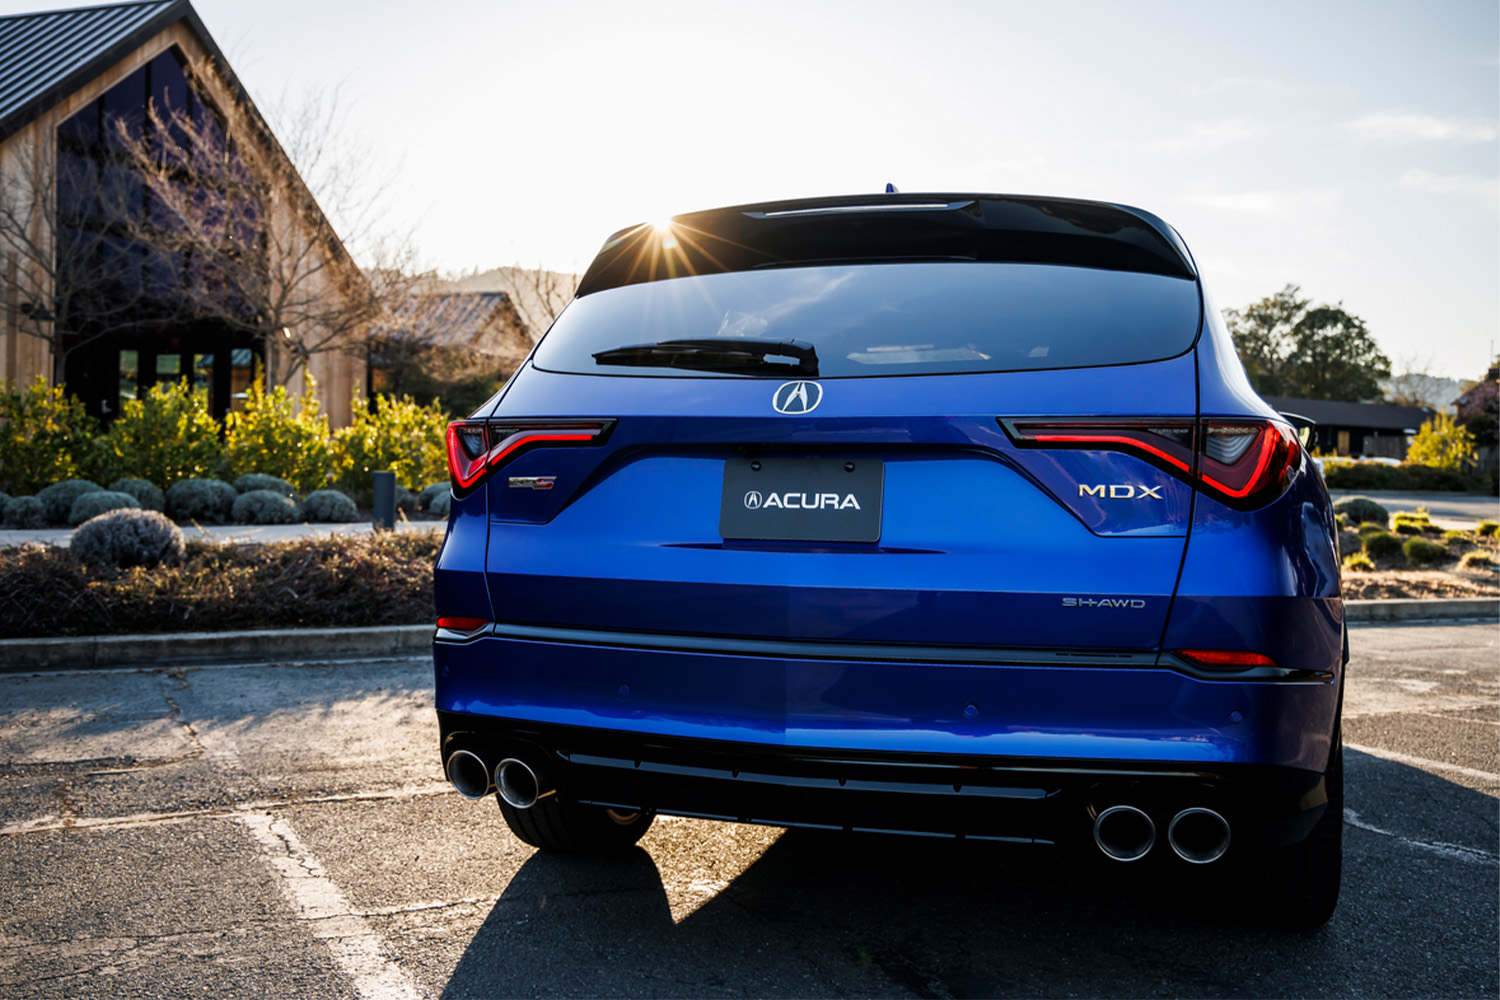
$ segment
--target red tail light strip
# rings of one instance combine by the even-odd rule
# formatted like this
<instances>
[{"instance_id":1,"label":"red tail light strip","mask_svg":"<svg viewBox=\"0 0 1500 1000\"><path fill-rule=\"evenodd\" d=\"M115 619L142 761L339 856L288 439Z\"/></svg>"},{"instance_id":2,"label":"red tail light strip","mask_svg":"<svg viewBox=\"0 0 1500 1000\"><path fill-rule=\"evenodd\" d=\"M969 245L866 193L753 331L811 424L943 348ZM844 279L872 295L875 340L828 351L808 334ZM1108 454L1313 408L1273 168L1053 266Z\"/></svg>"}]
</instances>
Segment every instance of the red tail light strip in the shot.
<instances>
[{"instance_id":1,"label":"red tail light strip","mask_svg":"<svg viewBox=\"0 0 1500 1000\"><path fill-rule=\"evenodd\" d=\"M1175 651L1178 655L1204 667L1226 669L1240 669L1265 666L1277 666L1276 662L1265 654L1253 651L1227 650L1184 649Z\"/></svg>"},{"instance_id":2,"label":"red tail light strip","mask_svg":"<svg viewBox=\"0 0 1500 1000\"><path fill-rule=\"evenodd\" d=\"M1115 445L1121 450L1141 450L1190 475L1192 471L1189 464L1161 449L1134 438L1104 434L1037 434L1028 438L1037 442L1068 444L1105 445Z\"/></svg>"},{"instance_id":3,"label":"red tail light strip","mask_svg":"<svg viewBox=\"0 0 1500 1000\"><path fill-rule=\"evenodd\" d=\"M456 495L471 490L501 466L522 451L536 445L585 445L602 441L614 424L613 420L584 423L541 423L531 424L471 422L459 421L449 425L447 436L447 448L450 473ZM478 439L479 448L472 455L464 443L465 437Z\"/></svg>"},{"instance_id":4,"label":"red tail light strip","mask_svg":"<svg viewBox=\"0 0 1500 1000\"><path fill-rule=\"evenodd\" d=\"M1300 465L1301 447L1293 431L1277 421L1205 418L1194 422L1180 418L1110 420L1106 418L1015 420L1001 418L997 421L1017 447L1085 449L1118 451L1134 455L1232 507L1245 510L1263 505L1283 493ZM1230 466L1216 460L1207 453L1208 436L1215 431L1256 431L1258 439Z\"/></svg>"}]
</instances>

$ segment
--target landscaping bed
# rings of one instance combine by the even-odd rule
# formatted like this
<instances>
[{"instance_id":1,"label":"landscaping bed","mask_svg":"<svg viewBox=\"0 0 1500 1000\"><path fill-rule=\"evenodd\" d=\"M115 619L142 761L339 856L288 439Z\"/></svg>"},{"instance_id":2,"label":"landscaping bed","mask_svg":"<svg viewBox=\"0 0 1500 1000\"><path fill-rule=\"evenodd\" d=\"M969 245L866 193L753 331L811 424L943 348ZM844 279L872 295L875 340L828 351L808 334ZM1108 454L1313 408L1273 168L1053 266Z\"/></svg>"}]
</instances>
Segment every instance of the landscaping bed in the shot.
<instances>
[{"instance_id":1,"label":"landscaping bed","mask_svg":"<svg viewBox=\"0 0 1500 1000\"><path fill-rule=\"evenodd\" d=\"M265 544L188 542L181 560L148 568L117 569L82 565L64 548L32 545L0 549L0 638L100 635L297 627L349 627L431 623L434 619L433 566L443 537L435 533L381 533L374 535L344 535Z\"/></svg>"}]
</instances>

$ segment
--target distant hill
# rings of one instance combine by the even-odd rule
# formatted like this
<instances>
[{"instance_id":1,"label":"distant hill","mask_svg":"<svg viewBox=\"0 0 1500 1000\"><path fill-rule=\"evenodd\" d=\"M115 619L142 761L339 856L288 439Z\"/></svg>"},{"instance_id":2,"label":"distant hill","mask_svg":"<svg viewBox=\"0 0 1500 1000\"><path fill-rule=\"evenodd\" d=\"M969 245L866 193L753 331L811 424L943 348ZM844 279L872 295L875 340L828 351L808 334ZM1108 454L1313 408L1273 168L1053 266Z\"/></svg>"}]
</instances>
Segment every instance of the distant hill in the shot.
<instances>
[{"instance_id":1,"label":"distant hill","mask_svg":"<svg viewBox=\"0 0 1500 1000\"><path fill-rule=\"evenodd\" d=\"M526 327L526 333L533 342L541 336L565 305L572 299L581 275L513 265L447 277L434 283L434 290L460 292L503 292L508 295L518 317Z\"/></svg>"}]
</instances>

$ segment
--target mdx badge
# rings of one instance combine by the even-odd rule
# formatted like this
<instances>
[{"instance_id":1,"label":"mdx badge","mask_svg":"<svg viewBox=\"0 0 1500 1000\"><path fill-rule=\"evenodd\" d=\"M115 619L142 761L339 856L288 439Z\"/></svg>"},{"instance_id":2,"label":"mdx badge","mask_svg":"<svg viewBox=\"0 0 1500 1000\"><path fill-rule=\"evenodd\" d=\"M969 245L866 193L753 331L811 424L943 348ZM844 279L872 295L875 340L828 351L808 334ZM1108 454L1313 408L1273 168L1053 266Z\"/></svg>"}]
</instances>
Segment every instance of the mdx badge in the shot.
<instances>
[{"instance_id":1,"label":"mdx badge","mask_svg":"<svg viewBox=\"0 0 1500 1000\"><path fill-rule=\"evenodd\" d=\"M1078 484L1078 497L1088 496L1115 499L1164 499L1161 493L1163 486L1148 486L1137 484L1102 484L1092 485Z\"/></svg>"},{"instance_id":2,"label":"mdx badge","mask_svg":"<svg viewBox=\"0 0 1500 1000\"><path fill-rule=\"evenodd\" d=\"M819 383L810 381L796 381L786 383L780 386L773 396L773 408L780 413L790 415L798 415L808 413L817 408L823 395L823 390Z\"/></svg>"}]
</instances>

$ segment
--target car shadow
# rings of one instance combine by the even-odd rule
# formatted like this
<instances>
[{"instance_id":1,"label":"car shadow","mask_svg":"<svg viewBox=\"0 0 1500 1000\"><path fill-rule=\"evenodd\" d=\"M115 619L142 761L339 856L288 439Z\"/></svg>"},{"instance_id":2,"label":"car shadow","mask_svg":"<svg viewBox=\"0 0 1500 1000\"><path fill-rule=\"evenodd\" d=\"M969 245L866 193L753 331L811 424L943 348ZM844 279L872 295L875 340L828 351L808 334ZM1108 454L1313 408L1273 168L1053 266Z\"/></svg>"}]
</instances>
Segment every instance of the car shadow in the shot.
<instances>
[{"instance_id":1,"label":"car shadow","mask_svg":"<svg viewBox=\"0 0 1500 1000\"><path fill-rule=\"evenodd\" d=\"M491 996L712 996L717 995L1144 996L1482 995L1497 979L1496 798L1404 765L1348 752L1349 806L1361 825L1347 825L1342 902L1332 922L1310 933L1275 930L1248 921L1243 887L1226 872L1194 870L1190 880L1178 864L1121 865L1049 849L799 830L786 831L740 874L676 922L653 855L638 847L613 860L580 860L535 853L511 880L468 946L443 991L444 998ZM1412 802L1422 802L1421 820L1413 821ZM693 859L666 857L675 870Z\"/></svg>"}]
</instances>

